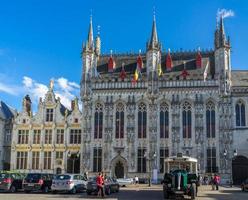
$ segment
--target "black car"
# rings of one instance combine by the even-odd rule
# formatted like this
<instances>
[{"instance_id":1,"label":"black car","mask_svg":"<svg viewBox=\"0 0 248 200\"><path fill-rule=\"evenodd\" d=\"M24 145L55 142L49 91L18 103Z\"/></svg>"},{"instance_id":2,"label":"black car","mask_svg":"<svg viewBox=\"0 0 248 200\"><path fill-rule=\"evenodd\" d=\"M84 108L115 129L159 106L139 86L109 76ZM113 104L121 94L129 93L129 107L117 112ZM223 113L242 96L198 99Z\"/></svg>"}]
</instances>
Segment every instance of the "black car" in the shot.
<instances>
[{"instance_id":1,"label":"black car","mask_svg":"<svg viewBox=\"0 0 248 200\"><path fill-rule=\"evenodd\" d=\"M4 173L0 173L0 191L8 191L13 193L17 191L22 189L23 175L21 174L16 173L2 172Z\"/></svg>"},{"instance_id":2,"label":"black car","mask_svg":"<svg viewBox=\"0 0 248 200\"><path fill-rule=\"evenodd\" d=\"M104 188L105 194L110 195L110 194L115 192L119 192L119 188L120 186L116 179L114 179L110 177L106 177L104 181ZM88 195L95 194L97 194L97 190L96 177L90 177L87 184L87 188L86 191Z\"/></svg>"},{"instance_id":3,"label":"black car","mask_svg":"<svg viewBox=\"0 0 248 200\"><path fill-rule=\"evenodd\" d=\"M44 193L48 193L51 189L52 181L54 177L54 175L53 174L41 173L28 173L26 177L24 178L23 183L24 192L28 193L32 191L41 191Z\"/></svg>"}]
</instances>

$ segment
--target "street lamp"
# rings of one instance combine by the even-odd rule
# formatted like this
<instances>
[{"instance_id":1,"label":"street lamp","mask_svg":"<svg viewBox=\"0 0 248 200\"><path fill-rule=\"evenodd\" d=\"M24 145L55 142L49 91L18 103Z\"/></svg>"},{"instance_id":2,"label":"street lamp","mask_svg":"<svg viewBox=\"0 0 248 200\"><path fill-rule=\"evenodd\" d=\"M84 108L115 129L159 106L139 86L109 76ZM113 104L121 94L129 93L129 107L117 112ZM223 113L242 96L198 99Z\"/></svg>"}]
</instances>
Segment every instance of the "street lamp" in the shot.
<instances>
[{"instance_id":1,"label":"street lamp","mask_svg":"<svg viewBox=\"0 0 248 200\"><path fill-rule=\"evenodd\" d=\"M154 159L156 162L156 158L157 156L155 151L153 154L147 153L145 150L144 156L148 162L148 171L149 177L148 182L149 180L148 185L150 188L151 186L151 179L152 173L151 175L152 172L151 167L151 163Z\"/></svg>"}]
</instances>

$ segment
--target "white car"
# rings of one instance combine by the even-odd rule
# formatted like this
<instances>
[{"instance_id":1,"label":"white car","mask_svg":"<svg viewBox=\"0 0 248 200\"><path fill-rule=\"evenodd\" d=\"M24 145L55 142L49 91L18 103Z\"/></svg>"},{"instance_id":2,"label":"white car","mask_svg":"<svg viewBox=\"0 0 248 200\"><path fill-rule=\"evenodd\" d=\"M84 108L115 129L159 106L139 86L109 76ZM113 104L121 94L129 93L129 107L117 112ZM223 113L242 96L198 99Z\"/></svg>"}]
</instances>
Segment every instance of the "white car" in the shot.
<instances>
[{"instance_id":1,"label":"white car","mask_svg":"<svg viewBox=\"0 0 248 200\"><path fill-rule=\"evenodd\" d=\"M119 185L123 187L129 185L133 184L134 182L132 178L119 178L118 180L117 178L117 183L118 181Z\"/></svg>"},{"instance_id":2,"label":"white car","mask_svg":"<svg viewBox=\"0 0 248 200\"><path fill-rule=\"evenodd\" d=\"M57 175L53 180L52 184L51 189L53 193L62 192L69 192L73 194L86 190L87 181L85 179L82 175L76 174L60 174L62 175Z\"/></svg>"}]
</instances>

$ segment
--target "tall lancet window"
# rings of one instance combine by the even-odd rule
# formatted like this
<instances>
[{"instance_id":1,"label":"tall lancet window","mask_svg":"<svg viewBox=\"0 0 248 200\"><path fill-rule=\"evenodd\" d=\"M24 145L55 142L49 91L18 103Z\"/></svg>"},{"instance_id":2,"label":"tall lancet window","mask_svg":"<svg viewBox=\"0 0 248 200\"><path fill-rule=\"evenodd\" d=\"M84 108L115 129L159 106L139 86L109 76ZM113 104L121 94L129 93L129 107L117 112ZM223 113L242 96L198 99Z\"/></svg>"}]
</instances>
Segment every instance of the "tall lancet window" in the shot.
<instances>
[{"instance_id":1,"label":"tall lancet window","mask_svg":"<svg viewBox=\"0 0 248 200\"><path fill-rule=\"evenodd\" d=\"M94 137L95 139L99 139L102 138L103 128L103 108L102 104L98 103L97 102L95 109L94 124Z\"/></svg>"},{"instance_id":2,"label":"tall lancet window","mask_svg":"<svg viewBox=\"0 0 248 200\"><path fill-rule=\"evenodd\" d=\"M169 108L167 104L166 103L162 103L164 104L161 104L160 109L160 138L169 138Z\"/></svg>"},{"instance_id":3,"label":"tall lancet window","mask_svg":"<svg viewBox=\"0 0 248 200\"><path fill-rule=\"evenodd\" d=\"M146 132L147 116L146 105L144 103L140 103L138 107L138 138L146 138Z\"/></svg>"},{"instance_id":4,"label":"tall lancet window","mask_svg":"<svg viewBox=\"0 0 248 200\"><path fill-rule=\"evenodd\" d=\"M206 108L206 126L207 138L215 138L215 107L213 103L212 102L208 102L210 103L207 103Z\"/></svg>"},{"instance_id":5,"label":"tall lancet window","mask_svg":"<svg viewBox=\"0 0 248 200\"><path fill-rule=\"evenodd\" d=\"M239 100L235 107L236 115L236 126L246 126L246 122L245 109L245 104L240 100Z\"/></svg>"},{"instance_id":6,"label":"tall lancet window","mask_svg":"<svg viewBox=\"0 0 248 200\"><path fill-rule=\"evenodd\" d=\"M191 138L192 124L192 118L191 105L187 102L186 101L183 105L182 117L183 127L183 138Z\"/></svg>"},{"instance_id":7,"label":"tall lancet window","mask_svg":"<svg viewBox=\"0 0 248 200\"><path fill-rule=\"evenodd\" d=\"M119 138L123 138L124 136L124 105L122 103L118 103L120 104L117 104L116 111L116 134L115 134L117 139Z\"/></svg>"}]
</instances>

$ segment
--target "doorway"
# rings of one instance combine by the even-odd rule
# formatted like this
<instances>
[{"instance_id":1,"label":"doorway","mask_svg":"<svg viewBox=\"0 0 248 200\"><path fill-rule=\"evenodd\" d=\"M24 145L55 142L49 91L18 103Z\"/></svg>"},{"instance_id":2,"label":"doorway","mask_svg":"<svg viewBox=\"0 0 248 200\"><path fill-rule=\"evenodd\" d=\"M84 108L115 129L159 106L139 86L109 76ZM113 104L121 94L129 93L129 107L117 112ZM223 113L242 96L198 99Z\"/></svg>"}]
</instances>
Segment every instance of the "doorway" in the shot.
<instances>
[{"instance_id":1,"label":"doorway","mask_svg":"<svg viewBox=\"0 0 248 200\"><path fill-rule=\"evenodd\" d=\"M115 174L116 178L124 178L124 166L122 162L120 161L118 161L115 166Z\"/></svg>"},{"instance_id":2,"label":"doorway","mask_svg":"<svg viewBox=\"0 0 248 200\"><path fill-rule=\"evenodd\" d=\"M240 185L247 177L248 179L248 159L244 156L238 156L234 158L232 162L232 174L233 184L238 185Z\"/></svg>"},{"instance_id":3,"label":"doorway","mask_svg":"<svg viewBox=\"0 0 248 200\"><path fill-rule=\"evenodd\" d=\"M67 162L67 173L74 173L72 174L80 173L80 155L77 153L74 154L74 153L69 156L71 157L68 157Z\"/></svg>"}]
</instances>

